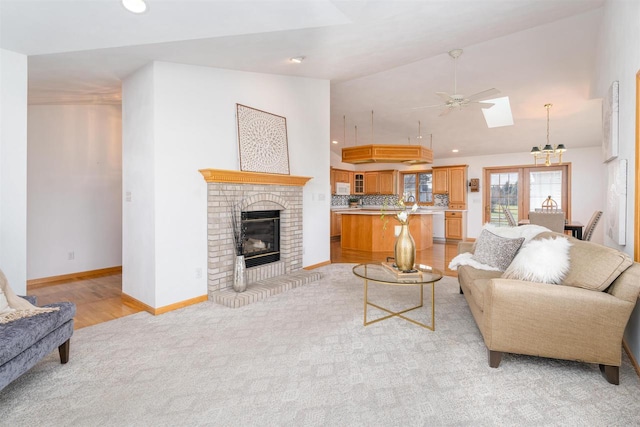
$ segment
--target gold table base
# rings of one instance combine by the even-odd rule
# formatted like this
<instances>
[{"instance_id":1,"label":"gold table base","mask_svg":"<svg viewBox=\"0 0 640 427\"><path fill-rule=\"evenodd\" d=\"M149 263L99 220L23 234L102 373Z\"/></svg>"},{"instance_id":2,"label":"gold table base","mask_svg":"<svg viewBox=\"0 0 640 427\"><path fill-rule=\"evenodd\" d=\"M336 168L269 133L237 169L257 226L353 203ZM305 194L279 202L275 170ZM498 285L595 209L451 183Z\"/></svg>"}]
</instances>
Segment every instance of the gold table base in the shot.
<instances>
[{"instance_id":1,"label":"gold table base","mask_svg":"<svg viewBox=\"0 0 640 427\"><path fill-rule=\"evenodd\" d=\"M424 284L419 284L420 288L420 304L416 306L398 312L394 312L388 309L372 303L368 299L368 279L364 279L364 326L365 326L388 319L392 317L398 317L412 323L435 332L435 282L431 282L431 300L432 304L431 311L431 325L428 325L402 315L403 314L416 309L423 307L424 288ZM369 305L390 314L386 316L367 322L367 313Z\"/></svg>"}]
</instances>

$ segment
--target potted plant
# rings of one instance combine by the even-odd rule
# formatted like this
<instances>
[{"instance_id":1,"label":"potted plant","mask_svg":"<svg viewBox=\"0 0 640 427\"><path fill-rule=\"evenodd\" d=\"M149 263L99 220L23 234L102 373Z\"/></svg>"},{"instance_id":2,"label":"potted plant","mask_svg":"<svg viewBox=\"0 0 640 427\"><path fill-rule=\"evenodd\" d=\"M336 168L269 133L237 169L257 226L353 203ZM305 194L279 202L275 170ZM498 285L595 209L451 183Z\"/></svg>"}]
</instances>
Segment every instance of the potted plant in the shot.
<instances>
[{"instance_id":1,"label":"potted plant","mask_svg":"<svg viewBox=\"0 0 640 427\"><path fill-rule=\"evenodd\" d=\"M353 197L352 197L348 199L349 207L355 208L356 207L357 207L360 201L360 199Z\"/></svg>"}]
</instances>

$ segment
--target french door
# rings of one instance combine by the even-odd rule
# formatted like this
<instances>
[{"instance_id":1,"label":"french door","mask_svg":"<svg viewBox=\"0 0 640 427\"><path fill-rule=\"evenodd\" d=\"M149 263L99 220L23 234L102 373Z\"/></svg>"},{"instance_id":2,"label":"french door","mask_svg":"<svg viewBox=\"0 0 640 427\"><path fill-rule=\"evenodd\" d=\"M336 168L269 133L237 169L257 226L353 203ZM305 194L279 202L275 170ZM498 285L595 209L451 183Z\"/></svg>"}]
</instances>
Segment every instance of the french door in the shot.
<instances>
[{"instance_id":1,"label":"french door","mask_svg":"<svg viewBox=\"0 0 640 427\"><path fill-rule=\"evenodd\" d=\"M483 223L489 222L498 225L508 225L503 209L505 207L510 210L514 217L519 220L528 218L528 213L541 207L544 200L549 196L557 202L559 210L565 212L566 217L570 219L570 164L563 165L485 168L484 173L484 214Z\"/></svg>"}]
</instances>

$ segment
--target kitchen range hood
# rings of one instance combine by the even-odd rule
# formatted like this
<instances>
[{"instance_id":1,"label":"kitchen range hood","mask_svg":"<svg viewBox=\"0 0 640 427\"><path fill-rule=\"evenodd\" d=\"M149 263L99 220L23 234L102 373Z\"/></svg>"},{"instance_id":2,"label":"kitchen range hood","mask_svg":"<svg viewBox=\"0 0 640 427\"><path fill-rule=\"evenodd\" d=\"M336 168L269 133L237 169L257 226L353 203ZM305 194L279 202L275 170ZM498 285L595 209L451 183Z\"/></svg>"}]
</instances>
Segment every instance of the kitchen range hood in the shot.
<instances>
[{"instance_id":1,"label":"kitchen range hood","mask_svg":"<svg viewBox=\"0 0 640 427\"><path fill-rule=\"evenodd\" d=\"M433 163L433 151L420 145L388 145L376 144L374 145L367 145L342 148L342 162L354 164L379 163L427 164Z\"/></svg>"}]
</instances>

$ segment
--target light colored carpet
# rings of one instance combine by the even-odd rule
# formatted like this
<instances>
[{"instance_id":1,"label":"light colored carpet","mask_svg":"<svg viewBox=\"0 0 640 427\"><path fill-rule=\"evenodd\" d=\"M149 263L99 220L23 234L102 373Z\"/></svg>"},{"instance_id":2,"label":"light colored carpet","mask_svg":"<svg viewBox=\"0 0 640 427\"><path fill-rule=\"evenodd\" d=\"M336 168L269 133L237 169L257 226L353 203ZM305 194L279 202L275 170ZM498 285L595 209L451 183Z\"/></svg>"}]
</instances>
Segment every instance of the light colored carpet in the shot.
<instances>
[{"instance_id":1,"label":"light colored carpet","mask_svg":"<svg viewBox=\"0 0 640 427\"><path fill-rule=\"evenodd\" d=\"M336 264L319 269L325 275L321 280L236 310L207 302L155 317L141 313L76 331L72 339L70 363L61 366L56 351L0 393L0 424L11 426L93 426L258 425L415 426L434 425L640 425L640 382L625 354L620 373L621 386L609 385L594 365L506 354L499 369L489 369L485 347L463 296L459 294L456 279L446 278L436 285L436 332L431 332L398 318L363 327L363 282L352 275L350 264ZM381 302L392 301L397 307L410 305L417 297L417 288L396 288L371 284L371 298ZM429 293L425 292L426 309L414 316L429 320Z\"/></svg>"}]
</instances>

